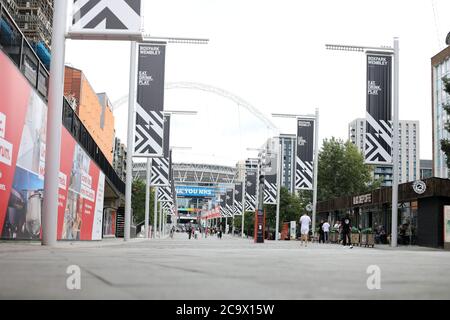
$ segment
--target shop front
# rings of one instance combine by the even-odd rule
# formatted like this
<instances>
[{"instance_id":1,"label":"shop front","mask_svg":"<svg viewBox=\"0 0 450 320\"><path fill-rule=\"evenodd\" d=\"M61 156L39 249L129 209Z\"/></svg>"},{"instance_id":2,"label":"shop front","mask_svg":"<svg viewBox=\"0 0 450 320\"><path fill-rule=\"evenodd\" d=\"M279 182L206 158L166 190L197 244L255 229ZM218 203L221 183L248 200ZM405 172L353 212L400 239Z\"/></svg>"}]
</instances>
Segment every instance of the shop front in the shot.
<instances>
[{"instance_id":1,"label":"shop front","mask_svg":"<svg viewBox=\"0 0 450 320\"><path fill-rule=\"evenodd\" d=\"M415 245L439 248L444 247L444 209L450 205L450 179L431 178L426 180L407 183L399 185L398 218L398 245ZM391 201L392 189L388 187L375 190L366 194L338 198L318 203L318 220L328 220L333 227L336 222L347 216L351 219L353 227L364 232L370 231L375 234L377 243L386 244L390 243L391 235Z\"/></svg>"}]
</instances>

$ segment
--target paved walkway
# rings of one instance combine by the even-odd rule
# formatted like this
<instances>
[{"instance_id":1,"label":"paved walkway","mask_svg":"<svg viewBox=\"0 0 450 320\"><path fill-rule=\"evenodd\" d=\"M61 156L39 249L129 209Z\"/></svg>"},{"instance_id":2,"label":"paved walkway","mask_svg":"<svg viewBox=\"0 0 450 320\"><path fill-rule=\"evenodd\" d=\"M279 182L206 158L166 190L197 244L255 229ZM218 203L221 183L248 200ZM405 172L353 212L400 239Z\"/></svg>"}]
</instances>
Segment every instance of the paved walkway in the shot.
<instances>
[{"instance_id":1,"label":"paved walkway","mask_svg":"<svg viewBox=\"0 0 450 320\"><path fill-rule=\"evenodd\" d=\"M335 245L312 244L305 248L295 241L271 242L257 245L248 239L226 237L221 240L212 237L196 240L187 240L186 234L176 234L175 239L152 240L135 239L127 243L120 240L108 240L101 242L71 243L60 243L57 248L45 248L37 244L0 242L0 299L173 299L177 300L202 299L226 300L233 299L295 299L450 299L450 252L412 248L391 249L387 248L358 248L348 249ZM66 270L71 264L81 267L81 290L68 290L66 284L67 277ZM367 288L367 267L377 265L381 271L381 290L371 290Z\"/></svg>"}]
</instances>

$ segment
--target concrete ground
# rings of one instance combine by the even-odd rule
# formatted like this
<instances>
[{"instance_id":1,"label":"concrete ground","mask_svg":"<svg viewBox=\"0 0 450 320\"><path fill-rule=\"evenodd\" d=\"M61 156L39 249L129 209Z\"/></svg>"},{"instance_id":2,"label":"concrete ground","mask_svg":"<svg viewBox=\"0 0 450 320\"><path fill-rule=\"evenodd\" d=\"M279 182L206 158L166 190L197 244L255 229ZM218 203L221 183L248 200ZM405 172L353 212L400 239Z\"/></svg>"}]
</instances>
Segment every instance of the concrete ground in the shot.
<instances>
[{"instance_id":1,"label":"concrete ground","mask_svg":"<svg viewBox=\"0 0 450 320\"><path fill-rule=\"evenodd\" d=\"M270 242L258 245L247 239L226 237L221 240L213 237L196 240L187 240L186 234L177 234L175 239L149 240L136 239L126 243L121 240L108 240L92 243L60 243L57 248L45 248L37 244L4 242L0 243L0 299L115 299L228 300L253 299L269 300L286 299L298 300L309 299L450 299L450 252L421 248L346 248L336 245L311 244L306 248L296 241ZM70 265L78 265L81 270L81 290L67 290L66 281L69 276L66 272ZM367 289L367 268L372 265L379 266L381 273L381 290L371 290Z\"/></svg>"}]
</instances>

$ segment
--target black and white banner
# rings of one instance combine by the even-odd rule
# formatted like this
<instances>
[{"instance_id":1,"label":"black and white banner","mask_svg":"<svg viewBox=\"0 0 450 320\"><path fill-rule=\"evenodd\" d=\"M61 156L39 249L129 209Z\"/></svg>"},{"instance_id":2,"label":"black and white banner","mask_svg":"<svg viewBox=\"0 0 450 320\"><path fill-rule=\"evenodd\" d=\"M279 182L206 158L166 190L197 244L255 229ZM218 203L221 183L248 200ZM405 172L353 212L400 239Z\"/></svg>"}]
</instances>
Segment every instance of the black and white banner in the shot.
<instances>
[{"instance_id":1,"label":"black and white banner","mask_svg":"<svg viewBox=\"0 0 450 320\"><path fill-rule=\"evenodd\" d=\"M165 186L169 186L171 182L171 171L170 134L170 115L165 115L164 120L164 139L163 158L153 158L152 163L151 186L157 186L161 187Z\"/></svg>"},{"instance_id":2,"label":"black and white banner","mask_svg":"<svg viewBox=\"0 0 450 320\"><path fill-rule=\"evenodd\" d=\"M297 144L296 149L297 149L296 160L296 171L295 186L296 190L313 190L313 177L314 167L313 163L314 153L314 145L315 125L315 121L311 119L304 119L298 118Z\"/></svg>"},{"instance_id":3,"label":"black and white banner","mask_svg":"<svg viewBox=\"0 0 450 320\"><path fill-rule=\"evenodd\" d=\"M233 216L234 214L235 209L234 206L234 189L228 189L226 193L226 207L228 215L229 216Z\"/></svg>"},{"instance_id":4,"label":"black and white banner","mask_svg":"<svg viewBox=\"0 0 450 320\"><path fill-rule=\"evenodd\" d=\"M221 217L228 217L228 212L226 206L226 194L221 194L219 198L219 205Z\"/></svg>"},{"instance_id":5,"label":"black and white banner","mask_svg":"<svg viewBox=\"0 0 450 320\"><path fill-rule=\"evenodd\" d=\"M265 178L264 199L264 204L275 205L277 204L277 178L278 166L277 155L274 153L267 153L264 160L264 174Z\"/></svg>"},{"instance_id":6,"label":"black and white banner","mask_svg":"<svg viewBox=\"0 0 450 320\"><path fill-rule=\"evenodd\" d=\"M173 197L172 190L171 186L166 186L164 187L159 187L158 190L158 196L157 198L159 202L173 202L174 198Z\"/></svg>"},{"instance_id":7,"label":"black and white banner","mask_svg":"<svg viewBox=\"0 0 450 320\"><path fill-rule=\"evenodd\" d=\"M95 30L104 31L110 31L114 30L127 31L138 33L141 32L142 23L141 14L141 0L74 0L72 9L72 24L71 31Z\"/></svg>"},{"instance_id":8,"label":"black and white banner","mask_svg":"<svg viewBox=\"0 0 450 320\"><path fill-rule=\"evenodd\" d=\"M367 102L366 125L365 150L365 162L368 164L392 164L392 153L393 137L392 120L392 56L388 55L374 54L367 54Z\"/></svg>"},{"instance_id":9,"label":"black and white banner","mask_svg":"<svg viewBox=\"0 0 450 320\"><path fill-rule=\"evenodd\" d=\"M246 175L246 183L245 210L249 212L255 212L257 205L257 198L258 180L257 171L247 170Z\"/></svg>"},{"instance_id":10,"label":"black and white banner","mask_svg":"<svg viewBox=\"0 0 450 320\"><path fill-rule=\"evenodd\" d=\"M135 148L134 157L147 157L158 158L164 156L163 147L164 149L164 116L163 111L164 107L165 51L165 46L161 45L145 44L140 44L139 49L138 78L136 113Z\"/></svg>"},{"instance_id":11,"label":"black and white banner","mask_svg":"<svg viewBox=\"0 0 450 320\"><path fill-rule=\"evenodd\" d=\"M242 215L243 203L243 197L244 191L242 190L243 188L243 184L241 183L237 183L236 185L235 183L234 196L234 214L237 215Z\"/></svg>"}]
</instances>

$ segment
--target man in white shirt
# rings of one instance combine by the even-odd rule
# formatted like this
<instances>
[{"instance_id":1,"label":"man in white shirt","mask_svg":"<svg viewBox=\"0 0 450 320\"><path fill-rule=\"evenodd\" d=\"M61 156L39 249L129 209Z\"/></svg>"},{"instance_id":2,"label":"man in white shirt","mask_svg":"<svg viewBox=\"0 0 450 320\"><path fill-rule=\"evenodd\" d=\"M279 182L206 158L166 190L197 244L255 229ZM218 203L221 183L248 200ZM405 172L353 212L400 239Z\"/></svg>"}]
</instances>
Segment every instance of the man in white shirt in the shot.
<instances>
[{"instance_id":1,"label":"man in white shirt","mask_svg":"<svg viewBox=\"0 0 450 320\"><path fill-rule=\"evenodd\" d=\"M330 223L329 225L328 221L325 221L322 226L322 229L324 233L324 242L327 243L328 243L329 239Z\"/></svg>"},{"instance_id":2,"label":"man in white shirt","mask_svg":"<svg viewBox=\"0 0 450 320\"><path fill-rule=\"evenodd\" d=\"M305 213L301 216L300 220L301 230L301 245L303 245L303 241L305 244L305 248L307 245L308 239L311 221L311 218Z\"/></svg>"}]
</instances>

